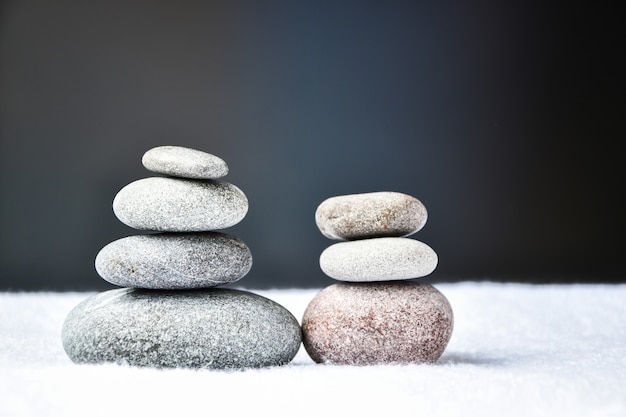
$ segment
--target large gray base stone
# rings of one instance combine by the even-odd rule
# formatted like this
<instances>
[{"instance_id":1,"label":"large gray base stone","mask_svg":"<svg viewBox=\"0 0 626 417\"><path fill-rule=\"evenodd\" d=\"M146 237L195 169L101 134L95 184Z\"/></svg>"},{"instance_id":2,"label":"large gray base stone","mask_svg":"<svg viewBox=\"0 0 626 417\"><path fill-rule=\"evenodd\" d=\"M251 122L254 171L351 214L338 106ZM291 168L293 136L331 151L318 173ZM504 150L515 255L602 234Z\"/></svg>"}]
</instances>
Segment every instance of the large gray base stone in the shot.
<instances>
[{"instance_id":1,"label":"large gray base stone","mask_svg":"<svg viewBox=\"0 0 626 417\"><path fill-rule=\"evenodd\" d=\"M131 289L116 289L97 294L83 301L70 312L62 327L62 342L67 355L76 363L100 363L111 362L123 364L161 368L183 367L190 368L253 368L283 365L291 361L301 345L301 330L298 322L289 311L277 303L264 297L249 292L227 289L217 289L186 291L162 291Z\"/></svg>"}]
</instances>

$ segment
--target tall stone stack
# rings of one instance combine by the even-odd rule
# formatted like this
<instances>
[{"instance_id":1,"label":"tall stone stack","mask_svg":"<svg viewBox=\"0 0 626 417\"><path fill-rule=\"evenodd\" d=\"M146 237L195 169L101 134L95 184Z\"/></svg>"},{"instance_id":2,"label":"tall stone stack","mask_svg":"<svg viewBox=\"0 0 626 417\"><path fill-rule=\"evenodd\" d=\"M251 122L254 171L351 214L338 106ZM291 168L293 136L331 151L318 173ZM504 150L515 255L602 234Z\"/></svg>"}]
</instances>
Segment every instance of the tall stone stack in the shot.
<instances>
[{"instance_id":1,"label":"tall stone stack","mask_svg":"<svg viewBox=\"0 0 626 417\"><path fill-rule=\"evenodd\" d=\"M302 320L303 344L308 354L315 362L322 363L358 365L435 362L444 351L451 337L453 326L453 313L447 298L430 284L411 281L431 274L437 266L438 258L434 250L423 242L407 237L422 229L427 219L427 211L421 201L409 195L396 192L373 192L332 197L322 202L315 212L316 224L323 235L330 239L342 241L325 248L320 257L320 267L326 275L341 282L325 288L314 297L306 308Z\"/></svg>"},{"instance_id":2,"label":"tall stone stack","mask_svg":"<svg viewBox=\"0 0 626 417\"><path fill-rule=\"evenodd\" d=\"M245 243L236 237L218 231L238 224L247 214L248 201L244 193L233 184L219 180L228 173L228 165L218 156L193 149L175 146L162 146L148 150L141 160L147 170L163 175L137 180L123 187L113 199L113 210L117 218L126 225L148 233L125 237L108 244L96 255L95 266L98 274L107 281L122 288L96 294L75 307L67 317L62 330L63 345L69 357L77 363L117 362L140 366L210 368L243 368L282 365L291 361L300 347L301 333L299 323L290 312L276 302L250 292L216 287L239 281L251 270L253 256Z\"/></svg>"}]
</instances>

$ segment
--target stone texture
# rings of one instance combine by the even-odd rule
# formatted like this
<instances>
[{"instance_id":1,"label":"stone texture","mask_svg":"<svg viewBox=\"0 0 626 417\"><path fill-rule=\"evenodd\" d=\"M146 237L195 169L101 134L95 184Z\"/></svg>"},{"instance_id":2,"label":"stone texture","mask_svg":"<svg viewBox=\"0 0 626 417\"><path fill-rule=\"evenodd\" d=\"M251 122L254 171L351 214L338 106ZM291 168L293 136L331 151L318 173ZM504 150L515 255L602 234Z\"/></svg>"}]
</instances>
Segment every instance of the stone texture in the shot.
<instances>
[{"instance_id":1,"label":"stone texture","mask_svg":"<svg viewBox=\"0 0 626 417\"><path fill-rule=\"evenodd\" d=\"M406 194L395 192L373 192L332 197L322 202L318 207L315 214L316 224L323 235L331 239L340 240L351 240L378 237L401 237L410 235L421 229L427 221L427 211L425 207L418 199Z\"/></svg>"},{"instance_id":2,"label":"stone texture","mask_svg":"<svg viewBox=\"0 0 626 417\"><path fill-rule=\"evenodd\" d=\"M438 257L434 250L424 243L410 238L396 237L377 238L335 243L324 250L320 256L320 267L325 274L332 278L343 281L363 282L407 279L418 278L428 275L434 271L438 262Z\"/></svg>"},{"instance_id":3,"label":"stone texture","mask_svg":"<svg viewBox=\"0 0 626 417\"><path fill-rule=\"evenodd\" d=\"M146 169L158 173L179 177L197 179L215 179L223 177L227 175L229 170L225 161L218 157L209 153L189 148L177 146L159 146L149 150L142 156L142 163Z\"/></svg>"},{"instance_id":4,"label":"stone texture","mask_svg":"<svg viewBox=\"0 0 626 417\"><path fill-rule=\"evenodd\" d=\"M303 345L314 362L349 365L400 364L407 363L433 363L442 355L451 337L453 326L453 313L447 298L430 284L407 281L395 281L382 283L341 283L329 286L315 296L305 310L302 321Z\"/></svg>"},{"instance_id":5,"label":"stone texture","mask_svg":"<svg viewBox=\"0 0 626 417\"><path fill-rule=\"evenodd\" d=\"M301 330L298 322L289 311L274 301L249 292L225 289L182 291L162 291L131 289L124 288L99 293L83 301L70 312L62 326L62 343L67 354L75 363L96 363L113 362L123 364L161 368L180 367L203 368L253 368L288 364L296 354L301 344Z\"/></svg>"},{"instance_id":6,"label":"stone texture","mask_svg":"<svg viewBox=\"0 0 626 417\"><path fill-rule=\"evenodd\" d=\"M121 189L114 198L113 205L114 213L121 222L136 229L175 232L189 232L218 230L233 226L241 221L248 212L248 200L244 193L233 184L212 180L192 180L158 177L149 177L132 182Z\"/></svg>"},{"instance_id":7,"label":"stone texture","mask_svg":"<svg viewBox=\"0 0 626 417\"><path fill-rule=\"evenodd\" d=\"M252 256L248 247L238 238L223 233L211 232L202 233L165 233L131 236L119 239L106 245L96 256L95 267L100 276L107 281L117 286L155 289L187 289L213 287L237 281L248 273L252 265Z\"/></svg>"}]
</instances>

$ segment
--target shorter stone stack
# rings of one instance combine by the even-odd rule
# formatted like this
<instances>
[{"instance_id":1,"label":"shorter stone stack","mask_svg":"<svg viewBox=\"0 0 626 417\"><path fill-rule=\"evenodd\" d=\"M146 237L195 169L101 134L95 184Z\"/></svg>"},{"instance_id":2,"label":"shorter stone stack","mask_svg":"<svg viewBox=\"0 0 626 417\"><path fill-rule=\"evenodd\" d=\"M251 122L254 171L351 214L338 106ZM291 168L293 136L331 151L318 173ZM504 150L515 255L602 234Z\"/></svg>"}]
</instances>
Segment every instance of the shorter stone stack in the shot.
<instances>
[{"instance_id":1,"label":"shorter stone stack","mask_svg":"<svg viewBox=\"0 0 626 417\"><path fill-rule=\"evenodd\" d=\"M116 362L142 366L212 368L241 368L280 365L290 362L298 351L301 341L301 330L298 322L285 308L270 300L252 293L215 287L236 282L248 273L252 265L252 255L245 243L238 238L218 231L235 225L245 217L248 209L248 201L244 193L233 184L217 180L228 173L228 167L221 158L198 150L174 146L163 146L148 150L141 160L148 170L168 176L139 179L122 188L113 200L113 210L118 219L128 226L152 233L125 237L110 243L96 255L95 266L98 274L108 282L125 288L97 294L77 306L68 316L64 324L62 335L65 350L72 360L79 363Z\"/></svg>"},{"instance_id":2,"label":"shorter stone stack","mask_svg":"<svg viewBox=\"0 0 626 417\"><path fill-rule=\"evenodd\" d=\"M426 276L435 271L438 261L437 253L427 245L408 237L421 229L427 221L427 210L417 198L398 192L375 192L332 197L319 204L315 214L316 224L323 235L331 239L344 241L329 246L320 256L320 267L327 276L343 282L324 288L307 306L302 320L303 344L310 357L318 363L365 365L375 364L435 362L441 355L450 341L453 325L453 312L446 297L431 285L409 280Z\"/></svg>"}]
</instances>

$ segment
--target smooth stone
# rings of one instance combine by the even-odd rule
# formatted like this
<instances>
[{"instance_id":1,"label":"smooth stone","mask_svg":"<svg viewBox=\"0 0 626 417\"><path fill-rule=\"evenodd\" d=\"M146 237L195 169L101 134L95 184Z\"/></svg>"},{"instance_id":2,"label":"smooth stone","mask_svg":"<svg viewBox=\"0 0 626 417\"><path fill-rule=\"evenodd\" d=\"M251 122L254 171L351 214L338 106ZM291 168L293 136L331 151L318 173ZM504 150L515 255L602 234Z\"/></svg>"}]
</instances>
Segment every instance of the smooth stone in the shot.
<instances>
[{"instance_id":1,"label":"smooth stone","mask_svg":"<svg viewBox=\"0 0 626 417\"><path fill-rule=\"evenodd\" d=\"M113 210L118 219L125 224L136 229L175 232L184 232L207 231L223 229L239 223L248 212L248 200L244 193L233 184L212 180L193 180L159 177L149 177L132 182L121 189L114 198Z\"/></svg>"},{"instance_id":2,"label":"smooth stone","mask_svg":"<svg viewBox=\"0 0 626 417\"><path fill-rule=\"evenodd\" d=\"M453 326L453 312L447 298L430 284L407 281L393 281L382 283L339 283L325 288L313 298L305 310L302 321L303 345L311 358L318 363L349 365L403 364L410 363L433 363L442 355L451 337Z\"/></svg>"},{"instance_id":3,"label":"smooth stone","mask_svg":"<svg viewBox=\"0 0 626 417\"><path fill-rule=\"evenodd\" d=\"M99 293L83 301L69 313L62 327L62 344L69 358L76 363L113 363L161 368L185 367L190 368L255 368L281 365L289 363L297 353L301 343L301 329L297 320L287 309L272 300L249 292L226 289L218 289L179 291L160 291L122 288Z\"/></svg>"},{"instance_id":4,"label":"smooth stone","mask_svg":"<svg viewBox=\"0 0 626 417\"><path fill-rule=\"evenodd\" d=\"M179 177L197 179L215 179L223 177L227 175L229 171L227 164L224 160L212 154L198 150L179 146L159 146L149 150L142 156L142 163L146 169L158 173Z\"/></svg>"},{"instance_id":5,"label":"smooth stone","mask_svg":"<svg viewBox=\"0 0 626 417\"><path fill-rule=\"evenodd\" d=\"M410 238L396 237L385 237L336 243L326 248L322 253L319 261L322 271L330 277L342 281L363 282L410 279L423 277L433 272L438 264L438 257L434 250L424 243Z\"/></svg>"},{"instance_id":6,"label":"smooth stone","mask_svg":"<svg viewBox=\"0 0 626 417\"><path fill-rule=\"evenodd\" d=\"M315 221L320 231L325 237L336 240L352 240L377 237L405 237L417 232L424 226L427 220L427 210L421 201L409 195L397 192L373 192L368 193L345 195L328 198L319 205L315 213Z\"/></svg>"},{"instance_id":7,"label":"smooth stone","mask_svg":"<svg viewBox=\"0 0 626 417\"><path fill-rule=\"evenodd\" d=\"M248 273L252 265L252 255L245 243L233 236L215 232L206 232L202 233L165 233L130 236L113 241L100 250L96 257L95 267L99 275L108 282L118 286L154 289L188 289L212 287L238 281Z\"/></svg>"}]
</instances>

